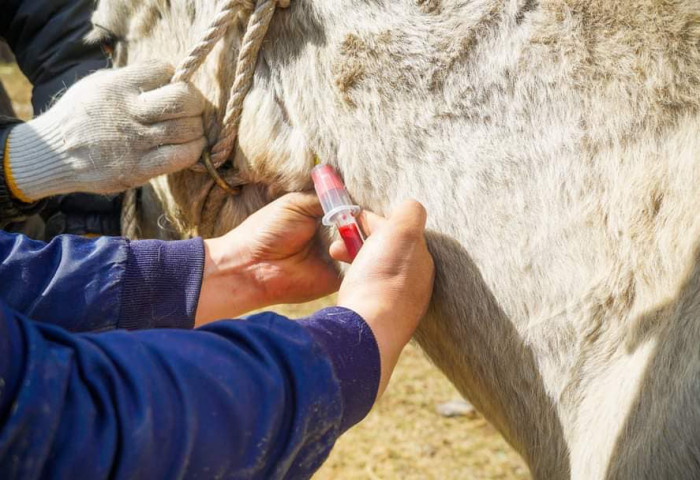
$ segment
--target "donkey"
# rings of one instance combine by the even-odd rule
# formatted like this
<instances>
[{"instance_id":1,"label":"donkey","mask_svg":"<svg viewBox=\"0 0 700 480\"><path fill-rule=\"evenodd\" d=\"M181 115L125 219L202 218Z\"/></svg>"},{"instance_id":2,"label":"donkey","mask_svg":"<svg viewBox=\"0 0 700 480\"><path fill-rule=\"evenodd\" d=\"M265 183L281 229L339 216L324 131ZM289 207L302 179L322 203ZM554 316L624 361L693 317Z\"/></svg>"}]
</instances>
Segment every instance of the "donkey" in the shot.
<instances>
[{"instance_id":1,"label":"donkey","mask_svg":"<svg viewBox=\"0 0 700 480\"><path fill-rule=\"evenodd\" d=\"M524 457L536 479L619 479L700 478L700 263L700 1L690 0L293 0L289 8L276 12L256 68L254 85L245 102L238 144L232 160L246 185L238 197L227 196L205 175L187 171L154 181L154 188L170 218L186 234L218 235L279 194L309 188L314 155L338 168L357 203L383 214L404 197L418 198L429 210L429 243L438 269L433 303L415 338L432 360ZM208 25L217 7L211 0L99 0L92 40L116 44L115 61L122 64L158 58L177 63ZM193 81L209 102L207 123L213 139L232 78L248 9L244 9Z\"/></svg>"}]
</instances>

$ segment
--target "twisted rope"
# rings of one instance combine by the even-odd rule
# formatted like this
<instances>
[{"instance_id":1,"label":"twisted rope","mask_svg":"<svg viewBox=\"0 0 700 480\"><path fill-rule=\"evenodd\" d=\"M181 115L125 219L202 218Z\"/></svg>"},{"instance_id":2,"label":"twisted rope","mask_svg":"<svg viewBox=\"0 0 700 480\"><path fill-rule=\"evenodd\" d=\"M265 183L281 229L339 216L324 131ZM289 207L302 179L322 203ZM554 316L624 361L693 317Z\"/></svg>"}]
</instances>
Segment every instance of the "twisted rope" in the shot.
<instances>
[{"instance_id":1,"label":"twisted rope","mask_svg":"<svg viewBox=\"0 0 700 480\"><path fill-rule=\"evenodd\" d=\"M275 11L277 0L264 0L259 2L249 21L238 58L235 78L226 108L222 129L217 142L211 149L212 162L217 168L226 161L233 149L238 134L245 97L251 89L259 52Z\"/></svg>"},{"instance_id":2,"label":"twisted rope","mask_svg":"<svg viewBox=\"0 0 700 480\"><path fill-rule=\"evenodd\" d=\"M189 82L196 71L203 63L208 55L217 43L226 33L231 23L239 12L236 8L237 6L241 10L251 11L255 7L254 0L227 0L221 3L213 21L198 43L189 51L187 55L180 63L172 79L172 83L181 82Z\"/></svg>"},{"instance_id":3,"label":"twisted rope","mask_svg":"<svg viewBox=\"0 0 700 480\"><path fill-rule=\"evenodd\" d=\"M234 81L230 91L223 119L223 125L217 140L211 148L211 163L214 168L218 168L225 163L233 151L239 130L244 100L251 88L259 53L277 6L284 8L289 6L290 0L224 0L220 4L215 17L210 26L199 41L189 52L179 65L171 82L189 82L218 42L225 36L230 25L239 13L252 11L245 32L238 57ZM133 239L137 233L136 195L130 191L124 197L122 215L122 234ZM199 163L190 168L198 172L208 171L203 164ZM209 172L219 185L221 179L210 167Z\"/></svg>"},{"instance_id":4,"label":"twisted rope","mask_svg":"<svg viewBox=\"0 0 700 480\"><path fill-rule=\"evenodd\" d=\"M289 6L289 0L260 0L256 3L252 0L226 0L221 5L215 18L210 27L177 68L173 81L189 81L214 47L226 34L231 23L239 12L248 12L252 10L242 42L237 62L234 82L230 90L220 133L218 138L211 148L211 162L215 168L219 168L229 157L234 148L238 133L245 98L252 86L254 74L260 50L277 6L284 8ZM206 172L203 164L199 163L191 168L198 172Z\"/></svg>"},{"instance_id":5,"label":"twisted rope","mask_svg":"<svg viewBox=\"0 0 700 480\"><path fill-rule=\"evenodd\" d=\"M120 216L121 226L121 232L122 236L131 239L137 239L139 236L138 215L137 211L138 199L138 189L130 189L125 192L122 201L121 218Z\"/></svg>"}]
</instances>

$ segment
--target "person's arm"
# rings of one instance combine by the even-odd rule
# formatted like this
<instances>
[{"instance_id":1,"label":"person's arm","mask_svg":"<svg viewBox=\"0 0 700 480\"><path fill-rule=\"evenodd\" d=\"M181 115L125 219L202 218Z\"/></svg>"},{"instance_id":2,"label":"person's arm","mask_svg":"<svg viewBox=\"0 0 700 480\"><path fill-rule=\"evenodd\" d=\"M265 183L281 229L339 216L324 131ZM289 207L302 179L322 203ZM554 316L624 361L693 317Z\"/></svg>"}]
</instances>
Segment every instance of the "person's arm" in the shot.
<instances>
[{"instance_id":1,"label":"person's arm","mask_svg":"<svg viewBox=\"0 0 700 480\"><path fill-rule=\"evenodd\" d=\"M53 326L31 322L0 304L0 476L34 478L50 472L68 478L307 478L319 467L338 435L362 418L386 386L402 348L406 345L429 301L434 269L424 239L425 211L411 201L401 206L388 220L366 213L360 220L369 237L339 291L339 307L324 310L299 322L291 322L274 314L261 314L248 321L222 321L192 332L169 330L149 330L132 333L72 334ZM313 239L321 209L311 195L287 195L246 221L238 230L208 245L206 281L210 298L236 296L237 286L225 281L226 270L236 269L242 278L263 280L277 294L269 296L257 286L249 290L262 302L319 294L335 287L333 272L318 255ZM198 321L206 323L208 316L237 305L226 303L198 311ZM350 259L343 246L335 243L330 253L339 260ZM224 255L216 244L240 244Z\"/></svg>"},{"instance_id":2,"label":"person's arm","mask_svg":"<svg viewBox=\"0 0 700 480\"><path fill-rule=\"evenodd\" d=\"M132 329L155 328L191 328L194 324L194 316L200 291L204 258L204 247L201 239L175 242L151 241L132 242L117 238L88 239L71 236L60 236L48 244L31 240L24 236L0 232L0 299L19 312L37 321L49 322L71 331L101 331L119 328Z\"/></svg>"},{"instance_id":3,"label":"person's arm","mask_svg":"<svg viewBox=\"0 0 700 480\"><path fill-rule=\"evenodd\" d=\"M91 16L94 10L94 2L90 0L5 0L2 4L2 15L0 19L0 37L4 37L10 46L21 69L34 87L32 102L37 115L47 108L57 94L88 74L108 66L108 61L99 45L85 43L84 38L92 29Z\"/></svg>"},{"instance_id":4,"label":"person's arm","mask_svg":"<svg viewBox=\"0 0 700 480\"><path fill-rule=\"evenodd\" d=\"M166 63L153 62L146 64L98 72L73 85L50 110L29 122L12 125L0 132L0 178L0 223L22 219L15 211L36 208L36 201L52 196L80 192L103 194L116 193L145 184L152 178L187 168L197 161L206 145L202 115L205 101L200 92L191 85L182 82L170 83L174 68ZM10 195L11 205L2 199Z\"/></svg>"},{"instance_id":5,"label":"person's arm","mask_svg":"<svg viewBox=\"0 0 700 480\"><path fill-rule=\"evenodd\" d=\"M284 196L251 216L238 227L223 237L207 241L204 277L196 318L198 326L228 315L236 316L250 309L283 303L293 303L311 300L335 291L339 284L338 274L325 260L316 234L322 209L315 194L292 193ZM434 264L428 250L424 233L428 212L415 200L401 203L387 219L365 210L358 217L367 240L353 261L341 239L331 245L329 253L336 260L352 264L346 272L338 293L338 305L356 312L367 321L379 346L382 372L379 393L383 392L401 353L426 311L430 299L434 276Z\"/></svg>"},{"instance_id":6,"label":"person's arm","mask_svg":"<svg viewBox=\"0 0 700 480\"><path fill-rule=\"evenodd\" d=\"M155 328L192 328L196 311L198 325L223 318L234 318L249 311L280 303L291 303L311 300L335 292L340 284L336 270L320 253L320 247L315 240L321 208L314 195L293 194L284 197L257 212L242 225L223 237L204 241L198 239L177 242L147 241L132 242L116 238L87 239L73 236L60 236L48 244L30 240L23 236L0 232L0 300L5 300L11 307L35 320L52 323L72 331L100 331L118 328L134 329Z\"/></svg>"},{"instance_id":7,"label":"person's arm","mask_svg":"<svg viewBox=\"0 0 700 480\"><path fill-rule=\"evenodd\" d=\"M98 44L86 42L83 37L92 29L91 18L94 8L93 0L7 0L2 5L0 20L0 36L5 37L17 57L18 64L33 85L33 105L38 118L24 124L8 126L7 119L0 118L0 229L11 223L22 221L43 208L43 198L80 192L102 194L119 192L142 185L152 177L186 168L198 159L206 143L200 118L203 108L202 96L182 83L152 90L170 82L173 68L162 64L146 64L115 72L103 72L81 83L79 88L68 88L84 76L109 65ZM55 101L65 90L64 101Z\"/></svg>"},{"instance_id":8,"label":"person's arm","mask_svg":"<svg viewBox=\"0 0 700 480\"><path fill-rule=\"evenodd\" d=\"M339 435L366 415L375 400L380 374L379 356L372 332L359 316L347 309L328 309L298 323L272 314L262 314L245 321L221 321L195 331L161 330L74 335L55 327L28 321L0 304L0 475L4 478L36 478L52 474L65 478L244 478L248 479L307 478L321 465Z\"/></svg>"},{"instance_id":9,"label":"person's arm","mask_svg":"<svg viewBox=\"0 0 700 480\"><path fill-rule=\"evenodd\" d=\"M5 184L15 199L28 204L50 196L79 192L104 194L121 192L144 184L154 177L182 170L195 163L206 145L202 117L205 101L200 92L191 85L182 82L170 83L175 68L165 62L150 63L94 73L72 86L47 112L28 122L13 126L3 146L2 161Z\"/></svg>"}]
</instances>

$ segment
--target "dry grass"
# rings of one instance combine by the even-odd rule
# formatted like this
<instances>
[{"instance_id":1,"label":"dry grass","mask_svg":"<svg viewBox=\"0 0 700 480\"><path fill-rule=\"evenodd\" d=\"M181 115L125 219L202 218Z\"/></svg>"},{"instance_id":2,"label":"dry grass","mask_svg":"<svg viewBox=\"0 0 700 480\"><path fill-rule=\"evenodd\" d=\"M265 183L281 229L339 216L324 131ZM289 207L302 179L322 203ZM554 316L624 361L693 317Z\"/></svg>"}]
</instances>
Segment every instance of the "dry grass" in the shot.
<instances>
[{"instance_id":1,"label":"dry grass","mask_svg":"<svg viewBox=\"0 0 700 480\"><path fill-rule=\"evenodd\" d=\"M24 120L28 120L32 117L33 111L31 105L31 85L19 70L15 64L0 63L0 79L12 101L14 110L18 117Z\"/></svg>"},{"instance_id":2,"label":"dry grass","mask_svg":"<svg viewBox=\"0 0 700 480\"><path fill-rule=\"evenodd\" d=\"M436 413L436 405L460 397L455 389L436 368L432 366L417 347L411 345L406 350L395 372L389 389L364 422L354 428L339 440L329 459L315 476L315 480L438 479L526 479L530 477L522 461L491 426L481 416L450 418L444 418ZM16 111L27 120L31 115L29 84L14 65L0 64L0 77L12 99ZM277 307L273 309L294 318L304 316L324 306L333 304L333 297L309 304Z\"/></svg>"}]
</instances>

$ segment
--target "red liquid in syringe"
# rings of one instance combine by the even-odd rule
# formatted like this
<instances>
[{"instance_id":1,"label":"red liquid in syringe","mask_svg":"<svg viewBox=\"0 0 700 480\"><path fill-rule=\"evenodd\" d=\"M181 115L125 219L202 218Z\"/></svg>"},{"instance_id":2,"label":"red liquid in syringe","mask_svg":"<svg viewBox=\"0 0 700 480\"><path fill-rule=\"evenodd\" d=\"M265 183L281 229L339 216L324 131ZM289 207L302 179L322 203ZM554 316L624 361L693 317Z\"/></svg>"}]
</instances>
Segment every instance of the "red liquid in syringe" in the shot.
<instances>
[{"instance_id":1,"label":"red liquid in syringe","mask_svg":"<svg viewBox=\"0 0 700 480\"><path fill-rule=\"evenodd\" d=\"M352 223L338 226L339 233L344 242L350 256L350 258L354 260L363 245L363 239L356 224Z\"/></svg>"},{"instance_id":2,"label":"red liquid in syringe","mask_svg":"<svg viewBox=\"0 0 700 480\"><path fill-rule=\"evenodd\" d=\"M353 205L341 179L332 167L324 163L315 167L312 172L312 177L315 189L321 203L324 213L323 223L328 226L335 225L353 261L365 241L355 219L360 210L359 206Z\"/></svg>"}]
</instances>

